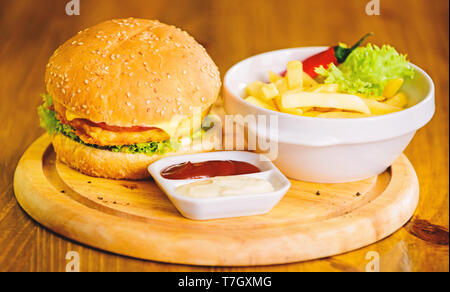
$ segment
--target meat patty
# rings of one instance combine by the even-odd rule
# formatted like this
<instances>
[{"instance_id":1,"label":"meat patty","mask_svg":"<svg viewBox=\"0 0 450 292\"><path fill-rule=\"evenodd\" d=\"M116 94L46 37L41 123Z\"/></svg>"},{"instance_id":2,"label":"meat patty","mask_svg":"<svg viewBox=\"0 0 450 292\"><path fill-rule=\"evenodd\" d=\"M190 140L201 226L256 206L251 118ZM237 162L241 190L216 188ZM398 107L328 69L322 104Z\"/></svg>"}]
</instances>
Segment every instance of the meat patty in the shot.
<instances>
[{"instance_id":1,"label":"meat patty","mask_svg":"<svg viewBox=\"0 0 450 292\"><path fill-rule=\"evenodd\" d=\"M152 142L160 142L168 140L171 136L163 130L155 127L142 127L138 126L132 127L125 127L111 126L104 123L95 123L89 120L81 118L77 118L70 121L66 119L65 108L61 105L57 103L54 103L54 110L56 111L58 120L62 123L69 125L74 128L77 136L84 142L88 144L94 144L100 146L134 145L133 144Z\"/></svg>"},{"instance_id":2,"label":"meat patty","mask_svg":"<svg viewBox=\"0 0 450 292\"><path fill-rule=\"evenodd\" d=\"M83 142L96 145L103 146L126 145L149 142L163 142L171 137L164 131L158 128L143 128L139 129L127 128L112 130L110 126L106 126L101 124L97 124L85 119L75 119L67 123L74 128L77 135Z\"/></svg>"}]
</instances>

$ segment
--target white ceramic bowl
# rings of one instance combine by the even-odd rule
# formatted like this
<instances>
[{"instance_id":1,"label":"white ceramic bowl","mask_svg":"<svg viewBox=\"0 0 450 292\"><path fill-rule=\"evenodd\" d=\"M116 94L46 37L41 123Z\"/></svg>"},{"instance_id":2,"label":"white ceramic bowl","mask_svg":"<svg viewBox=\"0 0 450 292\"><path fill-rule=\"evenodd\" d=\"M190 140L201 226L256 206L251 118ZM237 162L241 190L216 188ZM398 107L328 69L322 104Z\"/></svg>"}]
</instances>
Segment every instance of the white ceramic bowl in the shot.
<instances>
[{"instance_id":1,"label":"white ceramic bowl","mask_svg":"<svg viewBox=\"0 0 450 292\"><path fill-rule=\"evenodd\" d=\"M403 89L410 97L410 107L400 112L374 117L351 119L330 119L303 117L271 111L245 102L242 98L244 94L246 85L256 80L268 81L267 72L271 70L277 72L281 72L285 70L287 62L293 60L302 60L326 49L326 47L305 47L270 52L258 55L245 60L233 66L227 73L224 79L224 105L228 114L252 115L276 115L278 119L279 132L276 137L265 134L266 130L260 127L256 128L249 127L249 133L256 133L266 139L277 141L278 145L278 154L274 162L285 175L291 178L306 181L325 183L337 183L354 181L364 179L381 173L387 169L405 149L412 139L416 131L428 123L434 115L435 109L435 88L432 80L423 70L414 65L416 72L415 79L406 81Z\"/></svg>"},{"instance_id":2,"label":"white ceramic bowl","mask_svg":"<svg viewBox=\"0 0 450 292\"><path fill-rule=\"evenodd\" d=\"M270 211L283 197L287 192L291 185L288 179L268 160L262 161L260 155L254 153L241 151L223 151L168 157L157 161L149 166L148 170L156 182L183 216L195 220L203 220L264 214ZM182 185L202 180L204 179L186 180L172 180L166 179L161 176L161 170L173 165L189 161L194 162L201 162L209 160L229 160L244 161L252 164L258 167L262 171L259 173L249 174L244 176L259 178L268 180L274 188L273 192L259 194L206 198L192 198L176 194L176 188Z\"/></svg>"}]
</instances>

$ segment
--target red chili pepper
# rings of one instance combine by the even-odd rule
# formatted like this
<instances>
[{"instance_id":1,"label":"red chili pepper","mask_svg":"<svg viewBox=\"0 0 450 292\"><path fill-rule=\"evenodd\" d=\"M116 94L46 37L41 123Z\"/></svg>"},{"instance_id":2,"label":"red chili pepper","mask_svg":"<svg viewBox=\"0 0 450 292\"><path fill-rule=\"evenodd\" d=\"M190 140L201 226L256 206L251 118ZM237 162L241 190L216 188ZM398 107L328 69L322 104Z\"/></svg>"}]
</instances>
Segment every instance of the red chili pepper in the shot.
<instances>
[{"instance_id":1,"label":"red chili pepper","mask_svg":"<svg viewBox=\"0 0 450 292\"><path fill-rule=\"evenodd\" d=\"M352 52L363 43L366 38L372 35L372 32L366 35L351 48L346 48L339 45L334 47L331 47L325 51L312 56L302 61L303 63L303 70L314 79L318 75L315 71L316 68L322 66L328 68L331 64L338 65L344 62L350 54ZM286 71L281 74L284 78L287 72Z\"/></svg>"}]
</instances>

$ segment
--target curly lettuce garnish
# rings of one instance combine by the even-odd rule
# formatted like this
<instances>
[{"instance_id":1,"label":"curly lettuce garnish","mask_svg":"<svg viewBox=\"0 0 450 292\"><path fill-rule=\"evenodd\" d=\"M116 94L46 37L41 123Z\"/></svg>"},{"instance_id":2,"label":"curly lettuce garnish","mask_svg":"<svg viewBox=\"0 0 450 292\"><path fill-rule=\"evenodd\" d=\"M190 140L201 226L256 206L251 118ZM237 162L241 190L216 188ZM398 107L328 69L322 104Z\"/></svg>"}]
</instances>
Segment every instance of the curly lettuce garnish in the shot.
<instances>
[{"instance_id":1,"label":"curly lettuce garnish","mask_svg":"<svg viewBox=\"0 0 450 292\"><path fill-rule=\"evenodd\" d=\"M369 44L365 47L360 47L354 50L348 57L345 62L338 66L331 64L327 70L322 66L315 69L315 72L324 78L324 82L330 84L339 84L341 92L353 94L363 94L369 96L381 96L385 86L390 80L398 78L408 79L414 77L414 70L407 60L407 56L398 53L393 47L386 45L379 47L375 45Z\"/></svg>"},{"instance_id":2,"label":"curly lettuce garnish","mask_svg":"<svg viewBox=\"0 0 450 292\"><path fill-rule=\"evenodd\" d=\"M161 142L155 142L141 143L132 145L114 146L107 146L107 147L84 143L75 133L75 130L69 125L63 124L57 119L55 111L51 109L53 102L52 97L46 93L42 95L43 100L43 104L37 109L40 120L40 125L52 135L59 133L77 142L87 146L111 151L115 152L119 152L137 154L139 153L149 155L159 154L160 155L177 150L180 142L168 140Z\"/></svg>"}]
</instances>

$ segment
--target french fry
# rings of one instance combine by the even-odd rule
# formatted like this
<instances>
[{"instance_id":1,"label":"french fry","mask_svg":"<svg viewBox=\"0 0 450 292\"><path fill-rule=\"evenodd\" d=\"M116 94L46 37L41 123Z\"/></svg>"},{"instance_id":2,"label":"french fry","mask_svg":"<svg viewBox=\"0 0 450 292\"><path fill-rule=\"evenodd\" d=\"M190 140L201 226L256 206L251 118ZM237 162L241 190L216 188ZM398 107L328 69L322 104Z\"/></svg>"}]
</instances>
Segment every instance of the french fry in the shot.
<instances>
[{"instance_id":1,"label":"french fry","mask_svg":"<svg viewBox=\"0 0 450 292\"><path fill-rule=\"evenodd\" d=\"M400 111L403 109L386 103L379 102L375 100L366 98L362 98L363 102L367 105L373 115L382 115Z\"/></svg>"},{"instance_id":2,"label":"french fry","mask_svg":"<svg viewBox=\"0 0 450 292\"><path fill-rule=\"evenodd\" d=\"M268 103L265 102L253 96L249 96L244 100L254 105L262 107L270 110L277 111L277 109L273 106Z\"/></svg>"},{"instance_id":3,"label":"french fry","mask_svg":"<svg viewBox=\"0 0 450 292\"><path fill-rule=\"evenodd\" d=\"M339 85L337 84L319 84L317 85L306 90L306 91L310 92L319 93L338 93L339 91Z\"/></svg>"},{"instance_id":4,"label":"french fry","mask_svg":"<svg viewBox=\"0 0 450 292\"><path fill-rule=\"evenodd\" d=\"M405 93L401 92L400 92L393 97L387 100L385 103L389 105L395 106L401 108L405 108L408 104L408 100Z\"/></svg>"},{"instance_id":5,"label":"french fry","mask_svg":"<svg viewBox=\"0 0 450 292\"><path fill-rule=\"evenodd\" d=\"M330 112L322 113L318 115L317 116L317 117L322 118L334 118L338 119L357 118L361 118L371 116L366 114L361 113L349 112L345 112L339 111L341 112L336 111L332 111Z\"/></svg>"},{"instance_id":6,"label":"french fry","mask_svg":"<svg viewBox=\"0 0 450 292\"><path fill-rule=\"evenodd\" d=\"M290 61L287 66L287 71L286 78L288 83L288 87L289 89L293 89L302 88L303 86L303 64L299 61Z\"/></svg>"},{"instance_id":7,"label":"french fry","mask_svg":"<svg viewBox=\"0 0 450 292\"><path fill-rule=\"evenodd\" d=\"M337 109L331 108L327 108L315 107L314 110L315 111L324 113L332 111Z\"/></svg>"},{"instance_id":8,"label":"french fry","mask_svg":"<svg viewBox=\"0 0 450 292\"><path fill-rule=\"evenodd\" d=\"M266 84L262 86L261 90L262 94L261 97L265 100L267 101L270 100L279 95L279 92L277 88L274 83L269 83L271 84Z\"/></svg>"},{"instance_id":9,"label":"french fry","mask_svg":"<svg viewBox=\"0 0 450 292\"><path fill-rule=\"evenodd\" d=\"M283 77L276 73L272 71L269 71L268 73L269 79L271 83L274 83L282 79L283 79Z\"/></svg>"},{"instance_id":10,"label":"french fry","mask_svg":"<svg viewBox=\"0 0 450 292\"><path fill-rule=\"evenodd\" d=\"M282 111L280 112L296 115L303 115L304 111L302 109L298 108L284 108L282 107L281 98L279 95L278 97L274 98L274 102L279 111Z\"/></svg>"},{"instance_id":11,"label":"french fry","mask_svg":"<svg viewBox=\"0 0 450 292\"><path fill-rule=\"evenodd\" d=\"M304 114L304 112L299 108L294 108L290 109L285 109L281 110L281 112L294 115L298 115L300 116Z\"/></svg>"},{"instance_id":12,"label":"french fry","mask_svg":"<svg viewBox=\"0 0 450 292\"><path fill-rule=\"evenodd\" d=\"M287 82L285 78L283 78L275 82L275 86L276 86L280 94L282 94L286 92L287 90L288 92L288 86Z\"/></svg>"},{"instance_id":13,"label":"french fry","mask_svg":"<svg viewBox=\"0 0 450 292\"><path fill-rule=\"evenodd\" d=\"M402 86L404 82L404 79L402 78L397 78L391 80L386 84L383 92L383 96L387 98L391 98L395 96Z\"/></svg>"},{"instance_id":14,"label":"french fry","mask_svg":"<svg viewBox=\"0 0 450 292\"><path fill-rule=\"evenodd\" d=\"M318 83L309 75L305 72L303 72L303 86L308 88L309 87L313 87L318 85Z\"/></svg>"},{"instance_id":15,"label":"french fry","mask_svg":"<svg viewBox=\"0 0 450 292\"><path fill-rule=\"evenodd\" d=\"M321 112L311 111L305 113L301 116L310 117L317 117L321 114L322 114Z\"/></svg>"},{"instance_id":16,"label":"french fry","mask_svg":"<svg viewBox=\"0 0 450 292\"><path fill-rule=\"evenodd\" d=\"M358 96L346 94L328 93L295 92L289 91L282 95L281 103L284 108L314 107L329 108L333 108L351 111L355 111L370 114L371 112L368 106Z\"/></svg>"},{"instance_id":17,"label":"french fry","mask_svg":"<svg viewBox=\"0 0 450 292\"><path fill-rule=\"evenodd\" d=\"M387 98L384 96L371 96L370 99L371 99L375 100L379 102L383 102L387 101ZM367 95L362 94L359 93L355 94L355 95L361 98L369 98Z\"/></svg>"},{"instance_id":18,"label":"french fry","mask_svg":"<svg viewBox=\"0 0 450 292\"><path fill-rule=\"evenodd\" d=\"M261 95L261 90L264 85L264 83L260 81L256 81L247 85L246 90L248 96L252 96L257 97Z\"/></svg>"}]
</instances>

